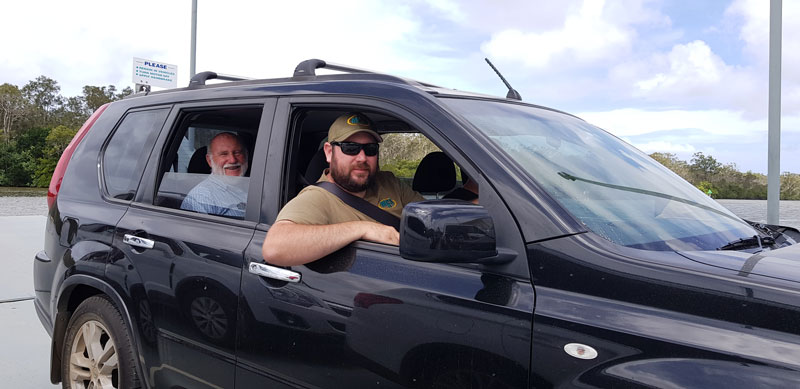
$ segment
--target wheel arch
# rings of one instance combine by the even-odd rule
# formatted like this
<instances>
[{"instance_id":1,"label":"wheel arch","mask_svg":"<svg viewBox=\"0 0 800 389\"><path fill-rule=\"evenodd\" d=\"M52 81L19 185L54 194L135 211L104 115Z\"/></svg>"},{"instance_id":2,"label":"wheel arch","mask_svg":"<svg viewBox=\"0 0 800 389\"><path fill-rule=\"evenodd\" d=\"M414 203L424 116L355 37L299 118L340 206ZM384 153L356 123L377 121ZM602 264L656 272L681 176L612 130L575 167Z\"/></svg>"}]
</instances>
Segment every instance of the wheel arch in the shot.
<instances>
[{"instance_id":1,"label":"wheel arch","mask_svg":"<svg viewBox=\"0 0 800 389\"><path fill-rule=\"evenodd\" d=\"M112 286L102 279L83 274L69 276L62 284L58 294L57 308L51 345L51 356L50 377L51 383L56 384L62 381L61 372L61 359L64 343L64 338L69 321L76 308L84 301L90 297L98 295L105 295L119 311L122 316L134 348L138 355L142 352L139 339L132 326L133 322L126 304L122 297ZM137 358L136 368L139 376L146 380Z\"/></svg>"}]
</instances>

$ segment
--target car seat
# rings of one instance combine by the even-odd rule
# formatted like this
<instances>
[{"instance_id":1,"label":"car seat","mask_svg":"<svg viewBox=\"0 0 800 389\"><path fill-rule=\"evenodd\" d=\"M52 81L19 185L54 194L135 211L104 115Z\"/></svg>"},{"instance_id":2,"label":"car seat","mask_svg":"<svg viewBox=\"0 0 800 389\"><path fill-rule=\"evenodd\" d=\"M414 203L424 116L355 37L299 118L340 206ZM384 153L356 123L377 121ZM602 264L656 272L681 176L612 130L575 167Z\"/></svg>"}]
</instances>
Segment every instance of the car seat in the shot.
<instances>
[{"instance_id":1,"label":"car seat","mask_svg":"<svg viewBox=\"0 0 800 389\"><path fill-rule=\"evenodd\" d=\"M452 190L456 184L456 172L454 162L444 153L439 151L427 154L420 162L415 173L412 184L412 189L422 194L435 194L438 199L440 194Z\"/></svg>"},{"instance_id":2,"label":"car seat","mask_svg":"<svg viewBox=\"0 0 800 389\"><path fill-rule=\"evenodd\" d=\"M207 146L203 146L195 150L190 159L187 169L187 173L209 174L211 173L211 169L206 160Z\"/></svg>"}]
</instances>

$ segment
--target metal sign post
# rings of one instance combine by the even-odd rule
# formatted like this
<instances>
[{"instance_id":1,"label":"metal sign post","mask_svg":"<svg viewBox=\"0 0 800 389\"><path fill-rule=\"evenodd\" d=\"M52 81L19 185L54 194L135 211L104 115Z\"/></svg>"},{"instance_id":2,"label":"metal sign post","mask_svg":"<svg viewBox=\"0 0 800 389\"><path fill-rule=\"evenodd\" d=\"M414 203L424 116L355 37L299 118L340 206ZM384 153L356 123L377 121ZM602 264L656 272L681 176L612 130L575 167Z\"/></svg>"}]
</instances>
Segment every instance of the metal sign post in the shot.
<instances>
[{"instance_id":1,"label":"metal sign post","mask_svg":"<svg viewBox=\"0 0 800 389\"><path fill-rule=\"evenodd\" d=\"M196 43L197 21L197 0L192 0L192 9L191 32L191 36L190 59L190 79L195 76L196 72Z\"/></svg>"},{"instance_id":2,"label":"metal sign post","mask_svg":"<svg viewBox=\"0 0 800 389\"><path fill-rule=\"evenodd\" d=\"M781 105L781 58L782 18L782 0L770 0L770 30L769 53L769 89L768 112L768 183L767 224L779 225L780 189L780 127Z\"/></svg>"}]
</instances>

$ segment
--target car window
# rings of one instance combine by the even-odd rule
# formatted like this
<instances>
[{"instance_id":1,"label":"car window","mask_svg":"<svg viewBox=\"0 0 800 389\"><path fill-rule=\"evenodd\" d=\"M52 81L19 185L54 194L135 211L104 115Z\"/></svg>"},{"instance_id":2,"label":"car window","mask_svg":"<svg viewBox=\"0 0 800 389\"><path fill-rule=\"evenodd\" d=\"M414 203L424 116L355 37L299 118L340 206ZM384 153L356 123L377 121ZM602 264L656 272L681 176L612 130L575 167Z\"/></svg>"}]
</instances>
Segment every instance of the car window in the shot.
<instances>
[{"instance_id":1,"label":"car window","mask_svg":"<svg viewBox=\"0 0 800 389\"><path fill-rule=\"evenodd\" d=\"M446 98L441 100L473 124L514 160L558 202L594 232L615 243L634 248L660 251L683 250L712 250L738 238L749 237L757 234L748 224L660 164L614 136L577 118L543 109L523 105L475 100Z\"/></svg>"},{"instance_id":2,"label":"car window","mask_svg":"<svg viewBox=\"0 0 800 389\"><path fill-rule=\"evenodd\" d=\"M433 163L425 163L426 167L418 173L420 163L431 154L444 154L429 138L396 118L385 114L365 111L365 115L374 122L374 128L384 137L380 147L379 166L381 171L388 171L410 186L415 187L415 175L417 175L417 183L415 189L428 199L441 198L451 191L461 186L461 170L447 157L439 158ZM344 108L339 110L306 110L295 114L297 126L294 133L300 138L295 141L297 151L290 154L297 156L294 165L297 170L294 174L296 184L285 186L295 191L286 196L287 201L303 187L317 181L328 164L325 159L322 149L331 123L340 115L348 110ZM448 164L450 168L441 169Z\"/></svg>"},{"instance_id":3,"label":"car window","mask_svg":"<svg viewBox=\"0 0 800 389\"><path fill-rule=\"evenodd\" d=\"M146 162L146 158L151 150L151 146L157 136L169 112L168 108L128 113L114 132L103 153L102 164L102 172L106 190L110 197L125 200L131 200L134 196Z\"/></svg>"},{"instance_id":4,"label":"car window","mask_svg":"<svg viewBox=\"0 0 800 389\"><path fill-rule=\"evenodd\" d=\"M262 110L261 106L218 107L199 110L195 109L180 112L176 127L163 152L160 182L154 205L237 219L244 219L250 178L249 170L252 165L252 156Z\"/></svg>"},{"instance_id":5,"label":"car window","mask_svg":"<svg viewBox=\"0 0 800 389\"><path fill-rule=\"evenodd\" d=\"M381 147L379 165L381 171L390 171L401 180L412 186L427 199L441 198L456 189L462 187L463 179L460 167L451 160L444 152L422 133L415 132L405 133L388 133L383 136L384 140Z\"/></svg>"}]
</instances>

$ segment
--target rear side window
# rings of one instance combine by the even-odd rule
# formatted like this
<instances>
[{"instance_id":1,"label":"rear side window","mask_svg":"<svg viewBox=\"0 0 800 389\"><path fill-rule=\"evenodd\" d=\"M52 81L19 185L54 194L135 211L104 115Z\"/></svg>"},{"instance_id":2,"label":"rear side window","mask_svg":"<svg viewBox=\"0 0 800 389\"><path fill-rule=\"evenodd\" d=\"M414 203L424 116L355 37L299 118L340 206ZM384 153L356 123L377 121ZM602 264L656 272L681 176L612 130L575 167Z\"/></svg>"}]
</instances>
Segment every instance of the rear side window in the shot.
<instances>
[{"instance_id":1,"label":"rear side window","mask_svg":"<svg viewBox=\"0 0 800 389\"><path fill-rule=\"evenodd\" d=\"M250 180L250 172L255 142L263 109L261 105L251 106L239 106L194 108L181 111L177 123L162 155L161 177L154 205L199 213L238 219L244 219Z\"/></svg>"},{"instance_id":2,"label":"rear side window","mask_svg":"<svg viewBox=\"0 0 800 389\"><path fill-rule=\"evenodd\" d=\"M158 109L128 113L114 132L103 153L102 166L102 172L106 190L110 197L125 200L131 200L134 196L153 143L159 132L169 112L169 108Z\"/></svg>"}]
</instances>

